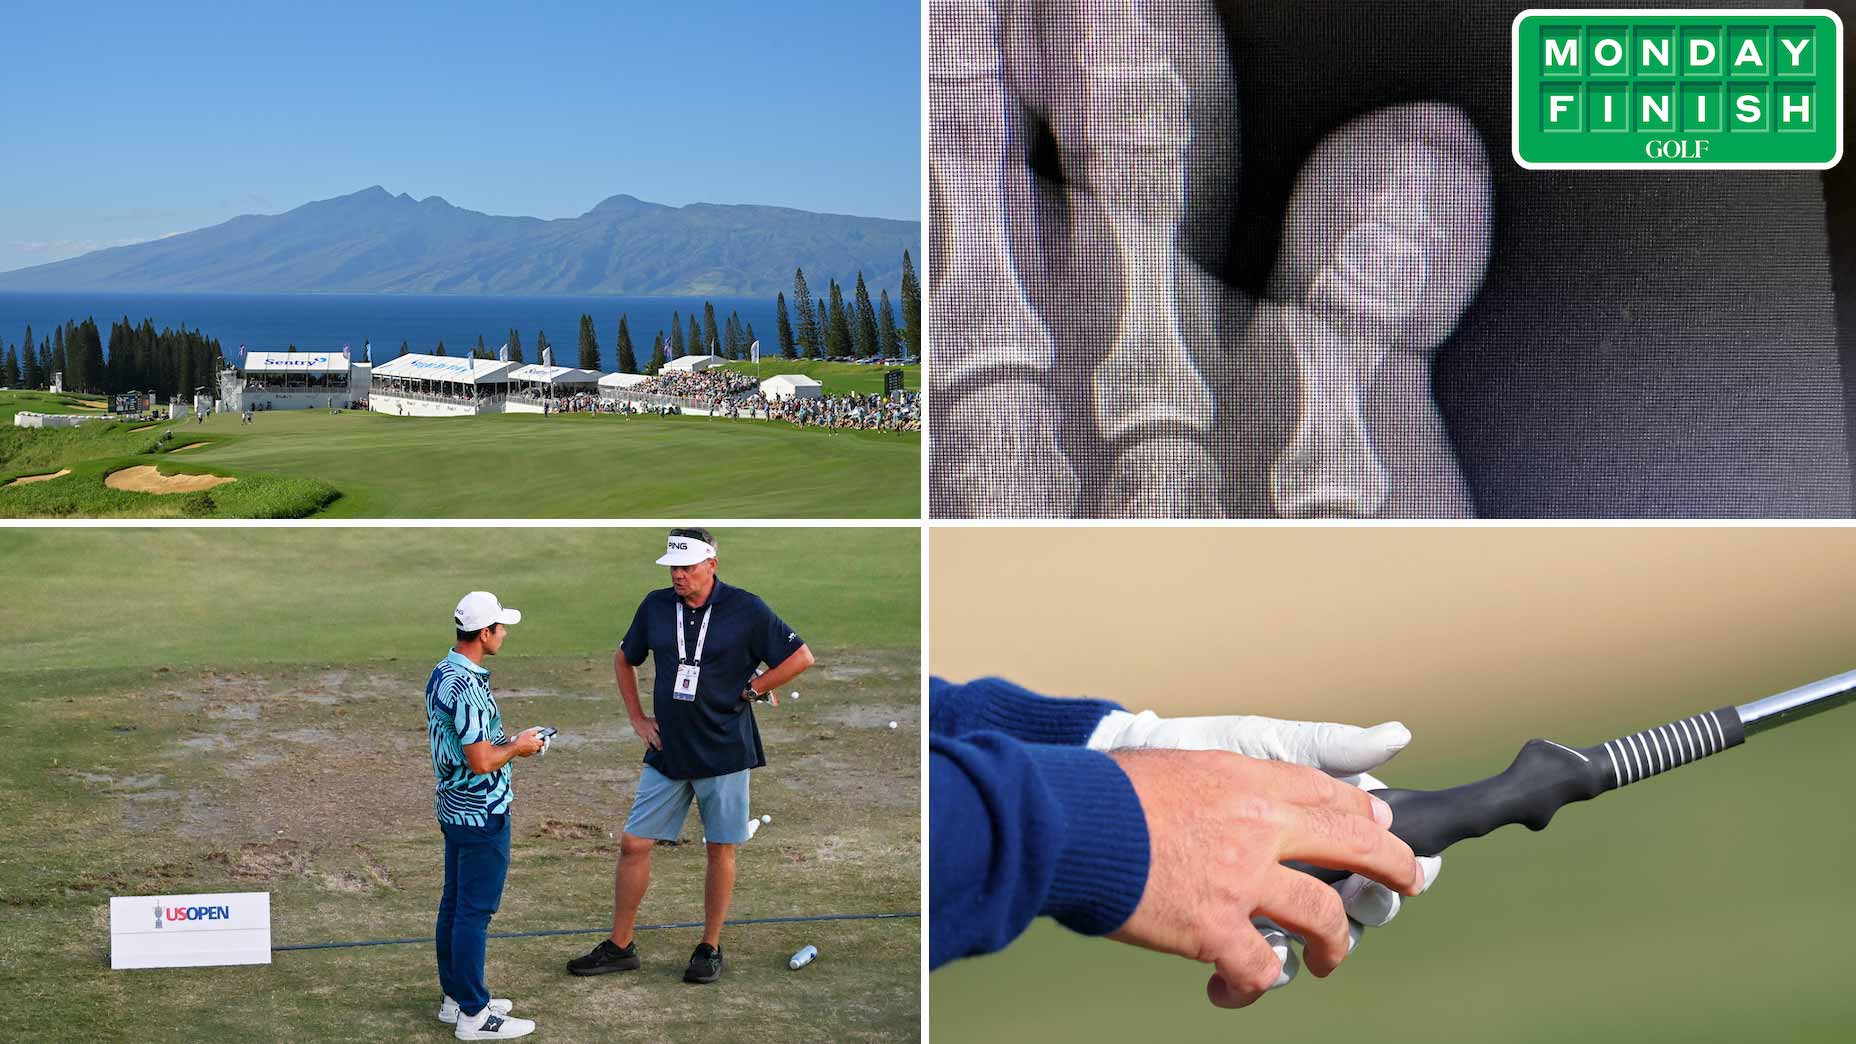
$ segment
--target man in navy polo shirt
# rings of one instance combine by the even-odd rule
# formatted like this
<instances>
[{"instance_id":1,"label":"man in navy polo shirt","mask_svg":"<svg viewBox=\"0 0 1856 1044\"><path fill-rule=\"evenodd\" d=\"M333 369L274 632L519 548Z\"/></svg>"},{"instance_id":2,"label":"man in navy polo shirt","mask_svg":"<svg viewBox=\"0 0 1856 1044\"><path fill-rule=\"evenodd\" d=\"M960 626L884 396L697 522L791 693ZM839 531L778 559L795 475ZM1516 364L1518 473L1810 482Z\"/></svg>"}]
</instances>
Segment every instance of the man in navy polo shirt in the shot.
<instances>
[{"instance_id":1,"label":"man in navy polo shirt","mask_svg":"<svg viewBox=\"0 0 1856 1044\"><path fill-rule=\"evenodd\" d=\"M614 659L615 678L635 732L646 742L644 768L621 841L615 876L613 932L589 953L568 963L568 971L581 976L640 968L633 937L637 911L649 882L651 853L655 842L677 840L693 799L698 804L707 846L703 936L685 971L685 982L714 983L724 968L719 936L734 885L736 846L749 838L749 771L767 764L751 705L814 664L811 650L758 596L718 580L715 539L706 529L673 529L658 564L670 567L672 587L650 592L641 603ZM644 715L635 670L649 653L655 660L653 717ZM771 667L762 675L753 673L763 662Z\"/></svg>"}]
</instances>

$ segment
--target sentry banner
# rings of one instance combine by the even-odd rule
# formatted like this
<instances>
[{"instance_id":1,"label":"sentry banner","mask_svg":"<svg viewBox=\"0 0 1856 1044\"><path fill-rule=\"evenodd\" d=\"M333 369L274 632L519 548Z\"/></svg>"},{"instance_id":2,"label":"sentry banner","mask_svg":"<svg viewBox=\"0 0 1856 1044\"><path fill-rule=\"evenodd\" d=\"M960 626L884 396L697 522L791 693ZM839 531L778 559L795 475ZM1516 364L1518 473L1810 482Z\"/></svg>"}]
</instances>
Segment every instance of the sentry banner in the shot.
<instances>
[{"instance_id":1,"label":"sentry banner","mask_svg":"<svg viewBox=\"0 0 1856 1044\"><path fill-rule=\"evenodd\" d=\"M1516 162L1529 169L1827 169L1840 161L1843 141L1843 25L1835 13L1825 10L1616 10L1557 9L1524 11L1512 27L1512 148Z\"/></svg>"},{"instance_id":2,"label":"sentry banner","mask_svg":"<svg viewBox=\"0 0 1856 1044\"><path fill-rule=\"evenodd\" d=\"M251 892L110 898L111 969L267 964L271 961L269 892Z\"/></svg>"}]
</instances>

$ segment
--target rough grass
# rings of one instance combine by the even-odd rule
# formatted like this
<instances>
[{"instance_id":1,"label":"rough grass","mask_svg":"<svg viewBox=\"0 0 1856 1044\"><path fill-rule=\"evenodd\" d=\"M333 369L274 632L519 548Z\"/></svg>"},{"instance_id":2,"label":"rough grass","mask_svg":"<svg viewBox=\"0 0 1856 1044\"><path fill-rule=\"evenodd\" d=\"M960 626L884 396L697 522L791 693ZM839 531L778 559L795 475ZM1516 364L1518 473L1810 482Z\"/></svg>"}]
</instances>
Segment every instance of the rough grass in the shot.
<instances>
[{"instance_id":1,"label":"rough grass","mask_svg":"<svg viewBox=\"0 0 1856 1044\"><path fill-rule=\"evenodd\" d=\"M224 889L271 891L276 944L429 936L442 873L420 699L424 677L449 640L443 626L407 627L408 610L448 612L454 586L476 580L526 611L494 673L510 725L553 724L562 731L549 756L517 763L514 860L496 931L595 928L609 921L614 840L637 778L640 752L610 683L610 647L653 568L629 565L662 540L655 531L520 531L524 554L493 537L460 548L456 559L472 580L431 566L389 538L338 531L154 531L55 530L0 534L0 571L14 577L28 635L0 669L0 719L20 756L0 760L0 784L12 795L0 860L0 984L59 1039L138 1040L373 1040L442 1039L432 955L425 944L279 953L269 967L119 972L107 970L107 896ZM810 640L821 661L799 684L804 699L758 710L771 765L754 775L753 808L775 818L741 853L734 917L915 910L919 899L918 650L893 635L915 632L915 531L859 530L836 542L835 584L781 586L779 561L806 531L721 533L761 592ZM565 974L563 963L594 945L597 934L491 941L489 981L539 1019L548 1039L903 1040L917 1037L919 921L778 924L725 931L730 968L718 987L688 988L678 979L698 932L675 928L641 933L642 971L584 981ZM701 845L660 847L640 920L649 924L701 919ZM99 591L148 591L181 579L201 595L95 613ZM340 611L317 612L317 595L364 588L369 596ZM795 974L783 962L807 942L820 947L820 961ZM838 599L836 588L879 585L890 597Z\"/></svg>"},{"instance_id":2,"label":"rough grass","mask_svg":"<svg viewBox=\"0 0 1856 1044\"><path fill-rule=\"evenodd\" d=\"M883 393L883 373L891 367L810 360L790 360L780 356L763 355L757 374L763 379L780 374L803 374L819 381L828 395ZM904 389L912 391L920 391L921 368L918 363L901 367L904 374ZM757 373L756 365L751 362L733 362L724 364L726 368L751 375Z\"/></svg>"},{"instance_id":3,"label":"rough grass","mask_svg":"<svg viewBox=\"0 0 1856 1044\"><path fill-rule=\"evenodd\" d=\"M149 458L107 458L61 463L72 472L59 478L0 489L0 518L134 518L233 519L300 518L314 513L338 497L335 488L313 480L235 472L160 459L157 465L161 474L201 474L232 475L239 480L207 490L185 493L156 494L109 488L104 481L112 471L156 462Z\"/></svg>"},{"instance_id":4,"label":"rough grass","mask_svg":"<svg viewBox=\"0 0 1856 1044\"><path fill-rule=\"evenodd\" d=\"M20 475L52 471L79 461L155 453L159 447L162 428L138 433L131 430L142 425L99 421L72 428L31 429L14 427L10 423L0 429L0 482Z\"/></svg>"}]
</instances>

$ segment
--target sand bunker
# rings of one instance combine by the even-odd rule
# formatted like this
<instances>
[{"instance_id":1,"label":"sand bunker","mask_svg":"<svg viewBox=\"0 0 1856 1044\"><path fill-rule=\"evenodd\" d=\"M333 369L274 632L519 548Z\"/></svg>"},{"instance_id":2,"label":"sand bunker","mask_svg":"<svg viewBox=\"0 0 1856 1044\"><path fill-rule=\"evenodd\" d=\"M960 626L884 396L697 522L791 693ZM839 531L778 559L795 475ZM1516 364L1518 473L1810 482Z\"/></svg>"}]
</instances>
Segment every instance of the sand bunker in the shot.
<instances>
[{"instance_id":1,"label":"sand bunker","mask_svg":"<svg viewBox=\"0 0 1856 1044\"><path fill-rule=\"evenodd\" d=\"M210 475L161 475L155 466L143 465L113 472L104 480L107 487L117 489L155 494L185 493L206 490L219 485L236 481L233 477Z\"/></svg>"},{"instance_id":2,"label":"sand bunker","mask_svg":"<svg viewBox=\"0 0 1856 1044\"><path fill-rule=\"evenodd\" d=\"M209 445L207 442L198 442L179 447L169 452L179 452Z\"/></svg>"},{"instance_id":3,"label":"sand bunker","mask_svg":"<svg viewBox=\"0 0 1856 1044\"><path fill-rule=\"evenodd\" d=\"M12 486L45 481L61 477L70 473L70 468L65 468L53 473L19 477L6 484L8 486Z\"/></svg>"},{"instance_id":4,"label":"sand bunker","mask_svg":"<svg viewBox=\"0 0 1856 1044\"><path fill-rule=\"evenodd\" d=\"M130 433L138 433L151 430L158 426L157 424L150 424L140 427L130 429Z\"/></svg>"}]
</instances>

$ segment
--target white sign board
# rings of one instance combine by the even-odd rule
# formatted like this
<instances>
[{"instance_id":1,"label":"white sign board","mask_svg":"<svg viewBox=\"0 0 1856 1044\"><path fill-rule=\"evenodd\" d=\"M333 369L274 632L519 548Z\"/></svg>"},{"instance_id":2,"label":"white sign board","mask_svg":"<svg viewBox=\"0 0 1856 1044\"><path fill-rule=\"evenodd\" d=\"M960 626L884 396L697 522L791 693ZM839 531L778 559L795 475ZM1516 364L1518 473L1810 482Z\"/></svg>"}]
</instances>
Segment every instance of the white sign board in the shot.
<instances>
[{"instance_id":1,"label":"white sign board","mask_svg":"<svg viewBox=\"0 0 1856 1044\"><path fill-rule=\"evenodd\" d=\"M110 898L111 969L262 964L271 963L270 905L268 892L251 892Z\"/></svg>"}]
</instances>

